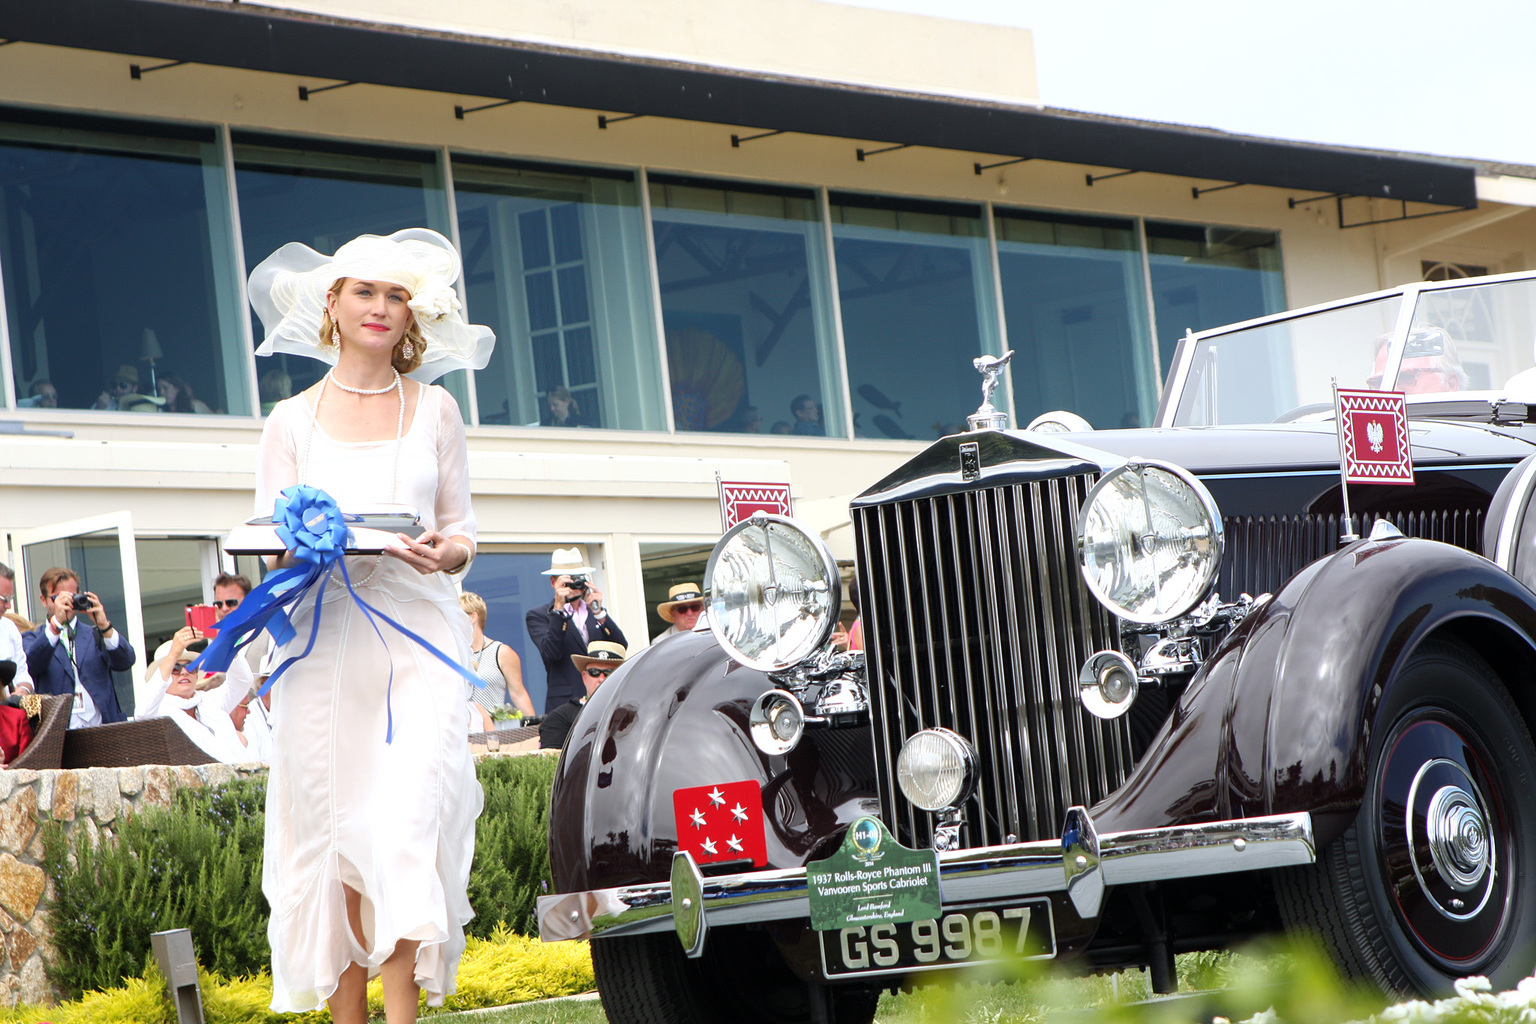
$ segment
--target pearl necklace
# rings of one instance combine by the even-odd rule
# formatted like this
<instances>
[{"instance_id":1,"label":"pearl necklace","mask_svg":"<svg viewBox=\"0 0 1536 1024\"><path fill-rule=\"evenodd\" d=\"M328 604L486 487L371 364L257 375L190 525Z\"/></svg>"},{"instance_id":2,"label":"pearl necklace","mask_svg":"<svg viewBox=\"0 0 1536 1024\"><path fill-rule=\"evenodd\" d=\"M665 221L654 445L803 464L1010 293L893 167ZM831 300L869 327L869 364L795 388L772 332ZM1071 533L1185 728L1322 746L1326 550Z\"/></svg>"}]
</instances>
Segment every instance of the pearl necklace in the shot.
<instances>
[{"instance_id":1,"label":"pearl necklace","mask_svg":"<svg viewBox=\"0 0 1536 1024\"><path fill-rule=\"evenodd\" d=\"M381 389L370 390L349 387L334 377L334 371L329 371L321 378L320 387L312 414L312 425L306 441L304 455L299 467L298 479L301 484L305 479L315 432L319 429L318 416L328 382L333 382L343 391L363 395L381 395L393 390L398 390L398 409L390 500L395 502L398 490L398 471L402 444L405 409L404 391L399 372L395 370L392 384ZM385 555L381 553L367 576L355 585L362 586L372 579L382 565Z\"/></svg>"},{"instance_id":2,"label":"pearl necklace","mask_svg":"<svg viewBox=\"0 0 1536 1024\"><path fill-rule=\"evenodd\" d=\"M362 395L381 395L401 386L401 378L398 370L393 370L393 379L392 383L384 387L376 389L369 389L353 387L344 384L334 375L334 368L326 372L326 377L339 388L350 393Z\"/></svg>"}]
</instances>

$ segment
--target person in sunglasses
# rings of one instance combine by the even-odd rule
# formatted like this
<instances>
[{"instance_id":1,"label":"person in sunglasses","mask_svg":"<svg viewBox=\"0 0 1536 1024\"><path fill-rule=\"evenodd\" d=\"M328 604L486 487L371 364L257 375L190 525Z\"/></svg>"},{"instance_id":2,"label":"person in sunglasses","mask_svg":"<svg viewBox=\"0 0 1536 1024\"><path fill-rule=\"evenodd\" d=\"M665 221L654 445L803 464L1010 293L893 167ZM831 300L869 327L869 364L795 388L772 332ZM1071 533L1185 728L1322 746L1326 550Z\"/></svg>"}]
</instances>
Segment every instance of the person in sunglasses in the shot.
<instances>
[{"instance_id":1,"label":"person in sunglasses","mask_svg":"<svg viewBox=\"0 0 1536 1024\"><path fill-rule=\"evenodd\" d=\"M1467 375L1461 364L1455 342L1442 328L1431 326L1411 330L1405 344L1403 357L1395 379L1394 389L1409 394L1445 393L1465 390L1468 385ZM1366 381L1370 389L1382 389L1389 350L1390 334L1377 337L1373 374Z\"/></svg>"},{"instance_id":2,"label":"person in sunglasses","mask_svg":"<svg viewBox=\"0 0 1536 1024\"><path fill-rule=\"evenodd\" d=\"M580 675L585 688L584 694L563 704L546 714L539 728L540 748L545 749L558 749L562 748L583 706L599 685L623 664L627 656L627 649L624 645L609 641L593 641L588 646L588 655L570 655L571 659Z\"/></svg>"}]
</instances>

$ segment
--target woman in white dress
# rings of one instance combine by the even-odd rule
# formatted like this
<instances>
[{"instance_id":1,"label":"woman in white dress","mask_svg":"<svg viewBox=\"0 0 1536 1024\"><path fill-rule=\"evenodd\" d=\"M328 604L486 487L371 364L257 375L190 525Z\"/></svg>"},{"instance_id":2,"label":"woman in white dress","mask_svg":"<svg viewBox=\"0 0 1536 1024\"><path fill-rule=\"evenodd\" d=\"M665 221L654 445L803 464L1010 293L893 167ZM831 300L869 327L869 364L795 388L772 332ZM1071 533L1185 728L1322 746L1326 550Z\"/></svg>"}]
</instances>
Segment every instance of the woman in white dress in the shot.
<instances>
[{"instance_id":1,"label":"woman in white dress","mask_svg":"<svg viewBox=\"0 0 1536 1024\"><path fill-rule=\"evenodd\" d=\"M304 1012L326 1001L337 1022L365 1022L367 980L382 974L388 1024L415 1020L420 988L436 1006L453 990L470 909L466 889L482 795L467 746L465 679L387 624L373 626L347 590L338 567L325 588L313 650L280 675L273 704L275 744L269 780L263 888L270 904L275 1011ZM335 364L319 383L273 408L261 438L256 493L257 514L271 514L279 492L295 483L319 487L343 507L400 502L418 510L425 531L378 556L349 556L345 564L360 597L462 664L468 661L470 632L448 574L461 573L474 556L476 526L470 500L464 427L457 404L443 388L423 384L449 369L485 366L494 340L489 330L464 323L452 287L461 266L449 240L424 228L361 237L327 257L295 242L275 252L251 275L251 300L269 333L258 352L309 355ZM304 650L317 617L313 590L291 613L297 636L278 654L279 662Z\"/></svg>"}]
</instances>

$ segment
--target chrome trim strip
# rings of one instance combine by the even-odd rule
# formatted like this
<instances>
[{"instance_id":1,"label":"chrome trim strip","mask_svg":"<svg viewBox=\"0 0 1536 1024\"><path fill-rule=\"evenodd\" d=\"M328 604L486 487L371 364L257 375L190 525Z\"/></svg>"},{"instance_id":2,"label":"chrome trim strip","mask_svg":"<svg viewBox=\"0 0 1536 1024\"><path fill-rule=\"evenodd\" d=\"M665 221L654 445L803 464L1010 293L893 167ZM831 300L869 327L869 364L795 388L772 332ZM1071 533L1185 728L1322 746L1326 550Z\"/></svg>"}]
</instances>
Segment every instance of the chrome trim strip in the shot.
<instances>
[{"instance_id":1,"label":"chrome trim strip","mask_svg":"<svg viewBox=\"0 0 1536 1024\"><path fill-rule=\"evenodd\" d=\"M1292 814L1110 833L1099 837L1100 871L1105 885L1130 884L1314 863L1316 852L1310 813ZM1067 889L1067 877L1060 838L986 848L939 853L941 893L946 904L1027 896ZM539 897L537 907L541 938L547 941L672 931L671 886L665 882ZM710 926L809 917L804 868L793 868L704 878L702 901Z\"/></svg>"},{"instance_id":2,"label":"chrome trim strip","mask_svg":"<svg viewBox=\"0 0 1536 1024\"><path fill-rule=\"evenodd\" d=\"M1510 494L1497 537L1494 552L1485 552L1497 564L1507 572L1514 573L1514 550L1519 526L1525 515L1533 484L1536 480L1536 458L1529 458L1525 463Z\"/></svg>"}]
</instances>

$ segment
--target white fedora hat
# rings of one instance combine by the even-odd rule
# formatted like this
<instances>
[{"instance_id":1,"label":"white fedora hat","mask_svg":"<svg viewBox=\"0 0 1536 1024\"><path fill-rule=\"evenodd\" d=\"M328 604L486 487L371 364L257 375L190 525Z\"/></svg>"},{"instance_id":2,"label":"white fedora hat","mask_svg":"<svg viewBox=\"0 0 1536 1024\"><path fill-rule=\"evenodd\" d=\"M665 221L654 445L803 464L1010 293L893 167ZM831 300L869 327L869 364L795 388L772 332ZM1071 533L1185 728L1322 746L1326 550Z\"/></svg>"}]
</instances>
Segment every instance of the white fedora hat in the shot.
<instances>
[{"instance_id":1,"label":"white fedora hat","mask_svg":"<svg viewBox=\"0 0 1536 1024\"><path fill-rule=\"evenodd\" d=\"M586 563L582 551L578 546L565 549L558 548L552 553L550 569L541 573L549 576L591 574L597 571L591 566Z\"/></svg>"}]
</instances>

